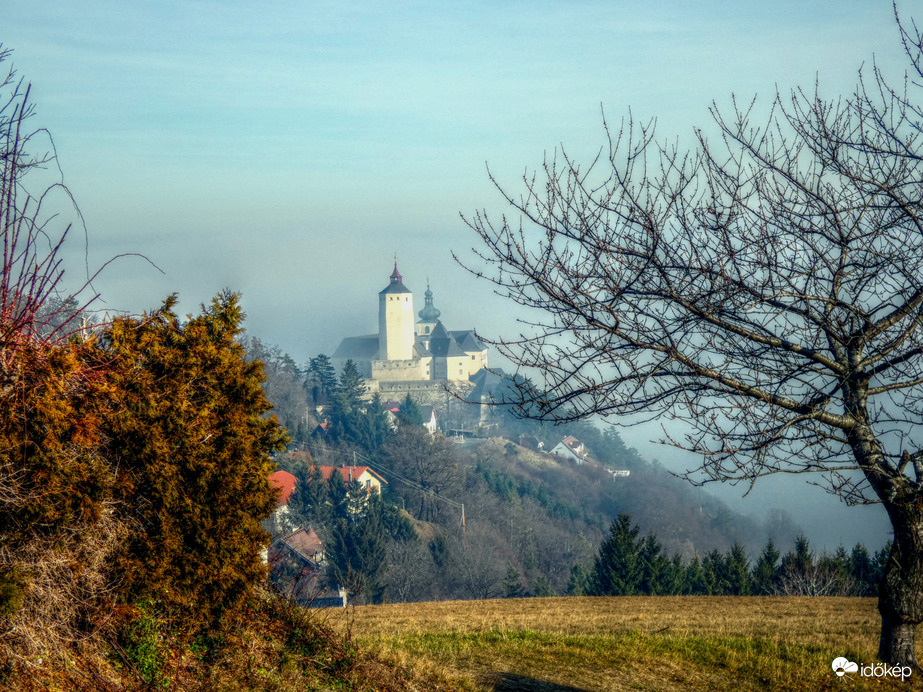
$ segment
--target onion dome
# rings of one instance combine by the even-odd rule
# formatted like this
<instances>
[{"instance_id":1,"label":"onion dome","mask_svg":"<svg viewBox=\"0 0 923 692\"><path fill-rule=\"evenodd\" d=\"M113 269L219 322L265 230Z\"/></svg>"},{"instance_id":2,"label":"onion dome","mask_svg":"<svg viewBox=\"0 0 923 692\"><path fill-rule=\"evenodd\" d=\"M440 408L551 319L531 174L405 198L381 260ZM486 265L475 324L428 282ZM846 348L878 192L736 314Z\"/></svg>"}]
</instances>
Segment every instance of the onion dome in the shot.
<instances>
[{"instance_id":1,"label":"onion dome","mask_svg":"<svg viewBox=\"0 0 923 692\"><path fill-rule=\"evenodd\" d=\"M440 311L433 306L433 294L427 283L427 289L424 294L425 298L425 306L418 314L421 319L420 321L428 323L437 321L441 313Z\"/></svg>"}]
</instances>

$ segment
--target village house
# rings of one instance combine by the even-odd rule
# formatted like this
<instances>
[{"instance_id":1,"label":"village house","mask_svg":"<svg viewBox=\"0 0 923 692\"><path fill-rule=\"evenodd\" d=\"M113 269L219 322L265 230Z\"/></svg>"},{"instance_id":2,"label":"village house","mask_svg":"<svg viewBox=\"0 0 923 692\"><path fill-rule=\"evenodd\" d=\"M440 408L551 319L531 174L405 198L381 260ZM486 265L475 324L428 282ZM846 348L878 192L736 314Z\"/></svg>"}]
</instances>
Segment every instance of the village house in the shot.
<instances>
[{"instance_id":1,"label":"village house","mask_svg":"<svg viewBox=\"0 0 923 692\"><path fill-rule=\"evenodd\" d=\"M262 522L263 529L274 535L292 530L297 527L292 526L288 504L293 493L297 480L295 476L283 470L278 470L268 476L270 484L279 490L279 496L277 500L276 507L272 514ZM264 562L266 557L264 554Z\"/></svg>"},{"instance_id":2,"label":"village house","mask_svg":"<svg viewBox=\"0 0 923 692\"><path fill-rule=\"evenodd\" d=\"M418 407L423 422L422 426L434 435L438 427L435 408L432 406L422 405ZM383 404L383 408L387 417L389 426L392 431L397 429L401 403L391 401Z\"/></svg>"},{"instance_id":3,"label":"village house","mask_svg":"<svg viewBox=\"0 0 923 692\"><path fill-rule=\"evenodd\" d=\"M568 459L578 464L582 464L592 460L585 445L574 436L567 436L550 450L552 454Z\"/></svg>"},{"instance_id":4,"label":"village house","mask_svg":"<svg viewBox=\"0 0 923 692\"><path fill-rule=\"evenodd\" d=\"M330 588L327 583L324 568L326 562L323 543L313 528L301 528L289 534L277 538L271 545L268 552L268 563L271 581L283 596L300 605L315 607L343 607L347 605L347 592L341 588Z\"/></svg>"},{"instance_id":5,"label":"village house","mask_svg":"<svg viewBox=\"0 0 923 692\"><path fill-rule=\"evenodd\" d=\"M369 490L373 490L380 493L382 483L387 484L387 481L383 477L368 466L322 466L318 467L324 480L329 481L331 476L334 471L338 471L343 478L344 482L351 483L358 483L360 486Z\"/></svg>"},{"instance_id":6,"label":"village house","mask_svg":"<svg viewBox=\"0 0 923 692\"><path fill-rule=\"evenodd\" d=\"M567 436L560 442L551 449L551 453L561 458L569 460L577 464L582 464L588 462L601 465L598 461L590 457L588 449L580 440L573 436ZM615 478L624 478L630 476L630 470L624 469L614 469L606 467L606 471Z\"/></svg>"}]
</instances>

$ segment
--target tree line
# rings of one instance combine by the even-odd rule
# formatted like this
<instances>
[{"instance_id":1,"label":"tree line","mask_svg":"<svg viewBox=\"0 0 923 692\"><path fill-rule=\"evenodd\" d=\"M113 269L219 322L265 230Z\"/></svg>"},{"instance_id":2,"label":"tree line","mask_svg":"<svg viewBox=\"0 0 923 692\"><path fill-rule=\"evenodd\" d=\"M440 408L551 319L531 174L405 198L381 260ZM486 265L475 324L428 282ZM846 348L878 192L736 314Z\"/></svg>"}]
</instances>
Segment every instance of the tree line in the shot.
<instances>
[{"instance_id":1,"label":"tree line","mask_svg":"<svg viewBox=\"0 0 923 692\"><path fill-rule=\"evenodd\" d=\"M688 487L625 447L614 429L603 432L582 423L551 431L512 418L500 419L491 430L497 437L456 444L421 427L419 408L410 395L403 400L390 426L377 403L365 397L360 380L348 363L339 377L325 385L327 428L298 446L303 450L278 456L277 461L299 481L288 505L290 521L285 530L312 527L326 543L330 581L347 584L355 597L364 602L504 597L513 572L524 594L561 595L586 592L586 586L572 585L572 570L585 571L614 516L634 511L665 533L672 550L716 550L764 529L732 513L719 502ZM324 481L317 466L370 465L389 480L367 516L361 512L333 514L343 494L337 474ZM594 443L593 453L606 465L552 462L533 446L543 437L550 442L572 432ZM605 467L632 468L631 481L615 482ZM675 508L669 516L650 511L652 499ZM467 526L461 526L461 505L466 506ZM351 530L363 536L362 540L345 540ZM787 543L795 536L776 532Z\"/></svg>"},{"instance_id":2,"label":"tree line","mask_svg":"<svg viewBox=\"0 0 923 692\"><path fill-rule=\"evenodd\" d=\"M592 570L578 564L572 571L569 593L592 595L715 595L876 596L891 544L872 554L859 543L849 552L842 546L832 553L814 553L806 536L799 535L790 551L783 555L770 537L754 562L743 547L735 541L726 551L712 550L701 557L697 555L686 561L679 554L667 555L653 533L641 537L639 526L633 525L629 516L622 513L613 523L596 556Z\"/></svg>"}]
</instances>

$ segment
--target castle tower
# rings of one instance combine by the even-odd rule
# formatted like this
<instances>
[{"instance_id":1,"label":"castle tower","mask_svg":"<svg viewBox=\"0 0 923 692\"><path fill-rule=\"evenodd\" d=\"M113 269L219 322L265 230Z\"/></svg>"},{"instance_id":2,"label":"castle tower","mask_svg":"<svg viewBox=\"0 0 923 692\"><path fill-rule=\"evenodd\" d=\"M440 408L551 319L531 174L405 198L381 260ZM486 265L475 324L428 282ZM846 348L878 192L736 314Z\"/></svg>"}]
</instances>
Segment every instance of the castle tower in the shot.
<instances>
[{"instance_id":1,"label":"castle tower","mask_svg":"<svg viewBox=\"0 0 923 692\"><path fill-rule=\"evenodd\" d=\"M414 356L414 315L411 291L404 286L395 260L394 270L391 276L389 285L379 293L379 360L412 360Z\"/></svg>"},{"instance_id":2,"label":"castle tower","mask_svg":"<svg viewBox=\"0 0 923 692\"><path fill-rule=\"evenodd\" d=\"M421 318L418 322L416 328L416 335L424 337L429 335L435 327L441 312L433 306L433 294L427 281L427 289L425 293L425 307L417 314Z\"/></svg>"}]
</instances>

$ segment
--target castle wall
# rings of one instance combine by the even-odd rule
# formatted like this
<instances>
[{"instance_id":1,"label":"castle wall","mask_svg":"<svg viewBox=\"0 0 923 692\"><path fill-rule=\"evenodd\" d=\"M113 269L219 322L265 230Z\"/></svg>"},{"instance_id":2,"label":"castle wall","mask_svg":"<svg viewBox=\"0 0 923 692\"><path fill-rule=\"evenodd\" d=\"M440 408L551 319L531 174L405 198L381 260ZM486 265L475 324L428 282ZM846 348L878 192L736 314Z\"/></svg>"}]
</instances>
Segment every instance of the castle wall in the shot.
<instances>
[{"instance_id":1,"label":"castle wall","mask_svg":"<svg viewBox=\"0 0 923 692\"><path fill-rule=\"evenodd\" d=\"M468 355L460 355L458 356L453 356L434 358L433 369L433 378L452 381L467 380L469 376L468 363Z\"/></svg>"},{"instance_id":2,"label":"castle wall","mask_svg":"<svg viewBox=\"0 0 923 692\"><path fill-rule=\"evenodd\" d=\"M384 382L395 381L406 381L429 380L431 376L430 365L431 358L418 358L414 359L394 360L371 360L371 378Z\"/></svg>"},{"instance_id":3,"label":"castle wall","mask_svg":"<svg viewBox=\"0 0 923 692\"><path fill-rule=\"evenodd\" d=\"M466 381L462 382L411 381L397 382L378 381L375 390L383 401L402 401L409 394L418 405L433 406L440 424L445 423L447 415L453 421L465 420L475 423L479 420L480 405L464 403L465 398L474 388L474 384Z\"/></svg>"},{"instance_id":4,"label":"castle wall","mask_svg":"<svg viewBox=\"0 0 923 692\"><path fill-rule=\"evenodd\" d=\"M466 356L468 368L468 373L469 377L477 373L480 369L488 367L488 350L484 349L483 351L471 352L466 352Z\"/></svg>"}]
</instances>

